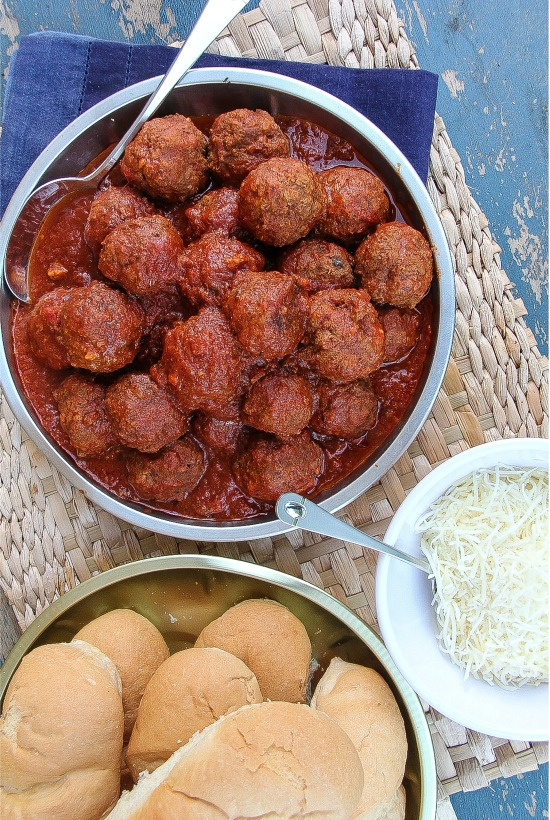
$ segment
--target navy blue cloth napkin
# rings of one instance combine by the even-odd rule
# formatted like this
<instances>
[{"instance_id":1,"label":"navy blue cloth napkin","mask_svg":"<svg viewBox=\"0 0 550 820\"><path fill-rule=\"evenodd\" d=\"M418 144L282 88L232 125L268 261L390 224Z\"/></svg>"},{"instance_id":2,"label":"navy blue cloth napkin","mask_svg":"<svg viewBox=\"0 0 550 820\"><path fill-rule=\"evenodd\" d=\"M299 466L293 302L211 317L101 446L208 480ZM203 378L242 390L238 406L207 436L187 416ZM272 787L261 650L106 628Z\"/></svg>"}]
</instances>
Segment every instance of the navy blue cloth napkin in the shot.
<instances>
[{"instance_id":1,"label":"navy blue cloth napkin","mask_svg":"<svg viewBox=\"0 0 550 820\"><path fill-rule=\"evenodd\" d=\"M23 37L10 65L4 105L2 139L0 146L0 216L4 210L20 179L45 146L67 125L89 107L118 90L152 76L163 75L175 56L173 47L134 45L54 32L42 32ZM437 88L437 75L419 70L389 69L367 70L280 61L223 57L205 54L196 66L246 66L284 74L309 83L331 93L360 111L386 133L408 158L423 180L427 177L430 146L432 136Z\"/></svg>"}]
</instances>

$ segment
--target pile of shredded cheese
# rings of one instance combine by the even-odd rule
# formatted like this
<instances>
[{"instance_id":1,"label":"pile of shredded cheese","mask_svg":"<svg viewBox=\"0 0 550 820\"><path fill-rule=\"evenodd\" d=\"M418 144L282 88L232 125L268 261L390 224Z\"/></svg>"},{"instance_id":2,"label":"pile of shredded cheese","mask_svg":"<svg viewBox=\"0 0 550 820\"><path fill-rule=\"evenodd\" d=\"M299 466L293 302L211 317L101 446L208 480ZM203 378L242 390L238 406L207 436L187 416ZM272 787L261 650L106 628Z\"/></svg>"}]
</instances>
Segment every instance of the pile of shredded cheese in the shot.
<instances>
[{"instance_id":1,"label":"pile of shredded cheese","mask_svg":"<svg viewBox=\"0 0 550 820\"><path fill-rule=\"evenodd\" d=\"M416 530L421 533L421 546L431 566L436 586L433 598L439 631L438 638L441 648L469 675L506 688L515 688L525 684L538 684L548 679L548 475L544 470L499 467L491 469L480 469L454 485L434 503L416 525Z\"/></svg>"}]
</instances>

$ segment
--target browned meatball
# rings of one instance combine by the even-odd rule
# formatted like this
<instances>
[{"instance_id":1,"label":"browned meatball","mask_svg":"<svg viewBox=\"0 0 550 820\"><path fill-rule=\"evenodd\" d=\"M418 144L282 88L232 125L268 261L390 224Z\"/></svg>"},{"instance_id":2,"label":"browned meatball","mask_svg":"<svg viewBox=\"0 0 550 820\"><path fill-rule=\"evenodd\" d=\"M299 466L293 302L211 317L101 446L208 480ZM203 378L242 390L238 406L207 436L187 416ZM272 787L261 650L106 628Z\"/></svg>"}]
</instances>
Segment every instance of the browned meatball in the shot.
<instances>
[{"instance_id":1,"label":"browned meatball","mask_svg":"<svg viewBox=\"0 0 550 820\"><path fill-rule=\"evenodd\" d=\"M297 435L307 426L313 411L313 395L309 382L299 375L277 373L266 376L255 383L249 391L242 408L242 417L248 425L283 438Z\"/></svg>"},{"instance_id":2,"label":"browned meatball","mask_svg":"<svg viewBox=\"0 0 550 820\"><path fill-rule=\"evenodd\" d=\"M192 312L186 300L183 299L179 289L175 283L169 285L158 293L147 294L139 296L137 300L143 309L145 315L144 326L144 333L147 334L158 324L172 324L176 321L187 319Z\"/></svg>"},{"instance_id":3,"label":"browned meatball","mask_svg":"<svg viewBox=\"0 0 550 820\"><path fill-rule=\"evenodd\" d=\"M326 194L315 172L306 164L298 160L290 158L275 158L266 161L250 172L241 185L238 196L239 215L245 227L260 241L277 247L292 244L309 233L321 216L326 206Z\"/></svg>"},{"instance_id":4,"label":"browned meatball","mask_svg":"<svg viewBox=\"0 0 550 820\"><path fill-rule=\"evenodd\" d=\"M230 288L233 278L238 271L254 270L258 271L263 269L265 262L264 256L256 250L234 238L224 236L220 233L213 232L205 234L185 249L178 259L179 271L178 284L183 294L195 305L205 304L212 305L220 304Z\"/></svg>"},{"instance_id":5,"label":"browned meatball","mask_svg":"<svg viewBox=\"0 0 550 820\"><path fill-rule=\"evenodd\" d=\"M415 345L418 337L420 319L419 314L413 311L403 310L396 308L391 308L378 311L385 335L384 342L384 362L395 362L404 357Z\"/></svg>"},{"instance_id":6,"label":"browned meatball","mask_svg":"<svg viewBox=\"0 0 550 820\"><path fill-rule=\"evenodd\" d=\"M97 456L117 444L106 410L105 401L105 388L89 379L75 374L66 378L61 384L55 393L59 411L60 425L68 437L78 456L84 457Z\"/></svg>"},{"instance_id":7,"label":"browned meatball","mask_svg":"<svg viewBox=\"0 0 550 820\"><path fill-rule=\"evenodd\" d=\"M149 375L140 373L125 374L107 389L105 400L107 411L114 431L119 440L125 445L143 452L157 453L162 447L175 441L188 431L187 417L176 406L167 391L157 385Z\"/></svg>"},{"instance_id":8,"label":"browned meatball","mask_svg":"<svg viewBox=\"0 0 550 820\"><path fill-rule=\"evenodd\" d=\"M121 187L112 186L101 191L97 194L91 205L84 233L87 244L97 253L102 242L111 231L126 220L153 214L154 210L153 204L129 185Z\"/></svg>"},{"instance_id":9,"label":"browned meatball","mask_svg":"<svg viewBox=\"0 0 550 820\"><path fill-rule=\"evenodd\" d=\"M353 258L350 253L338 244L320 239L304 239L282 254L280 268L282 273L298 275L307 281L310 292L328 288L345 288L350 287L354 284L353 266Z\"/></svg>"},{"instance_id":10,"label":"browned meatball","mask_svg":"<svg viewBox=\"0 0 550 820\"><path fill-rule=\"evenodd\" d=\"M210 130L208 152L209 162L212 172L226 183L238 185L247 174L263 162L274 157L288 157L290 153L290 143L270 114L262 110L236 109L220 115L215 119Z\"/></svg>"},{"instance_id":11,"label":"browned meatball","mask_svg":"<svg viewBox=\"0 0 550 820\"><path fill-rule=\"evenodd\" d=\"M152 119L145 123L136 137L128 146L120 163L120 167L125 177L129 182L152 196L171 201L183 201L205 187L208 177L208 170L206 156L206 138L191 120L180 114L173 114Z\"/></svg>"},{"instance_id":12,"label":"browned meatball","mask_svg":"<svg viewBox=\"0 0 550 820\"><path fill-rule=\"evenodd\" d=\"M60 339L66 350L70 364L75 367L82 368L95 372L112 372L130 363L135 357L141 340L143 325L143 312L136 300L99 282L94 282L88 287L74 289L61 308L59 323L60 331Z\"/></svg>"},{"instance_id":13,"label":"browned meatball","mask_svg":"<svg viewBox=\"0 0 550 820\"><path fill-rule=\"evenodd\" d=\"M128 480L142 499L167 502L182 499L197 486L205 470L205 460L203 451L192 437L186 436L153 455L148 455L133 451L126 461Z\"/></svg>"},{"instance_id":14,"label":"browned meatball","mask_svg":"<svg viewBox=\"0 0 550 820\"><path fill-rule=\"evenodd\" d=\"M225 303L225 307L232 327L244 348L253 354L266 359L281 358L291 353L299 343L305 331L308 307L307 298L299 280L276 271L270 271L265 273L255 272L240 273L236 275Z\"/></svg>"},{"instance_id":15,"label":"browned meatball","mask_svg":"<svg viewBox=\"0 0 550 820\"><path fill-rule=\"evenodd\" d=\"M70 363L67 351L61 342L60 333L60 316L62 308L72 291L66 288L57 288L41 296L29 315L26 324L28 342L35 356L44 364L54 370L61 370L69 367Z\"/></svg>"},{"instance_id":16,"label":"browned meatball","mask_svg":"<svg viewBox=\"0 0 550 820\"><path fill-rule=\"evenodd\" d=\"M334 384L323 381L318 388L318 408L310 423L311 428L322 434L349 439L354 439L361 436L376 423L378 408L378 400L367 380L359 380L348 384Z\"/></svg>"},{"instance_id":17,"label":"browned meatball","mask_svg":"<svg viewBox=\"0 0 550 820\"><path fill-rule=\"evenodd\" d=\"M419 231L401 222L389 222L378 227L373 234L365 238L357 250L355 256L356 273L361 276L363 285L369 292L373 301L380 304L389 304L397 307L412 308L418 304L430 286L433 270L433 261L432 252L428 242Z\"/></svg>"},{"instance_id":18,"label":"browned meatball","mask_svg":"<svg viewBox=\"0 0 550 820\"><path fill-rule=\"evenodd\" d=\"M169 220L159 214L126 220L108 234L102 245L98 263L99 270L108 278L122 285L128 292L140 295L159 292L176 279L178 272L178 258L184 247L181 238Z\"/></svg>"},{"instance_id":19,"label":"browned meatball","mask_svg":"<svg viewBox=\"0 0 550 820\"><path fill-rule=\"evenodd\" d=\"M238 458L234 466L234 475L238 484L249 496L266 501L275 501L282 493L289 492L305 493L313 488L323 468L323 451L313 440L308 432L304 432L286 441L264 437L259 438L249 445Z\"/></svg>"},{"instance_id":20,"label":"browned meatball","mask_svg":"<svg viewBox=\"0 0 550 820\"><path fill-rule=\"evenodd\" d=\"M234 236L239 238L244 234L244 230L239 220L238 213L238 191L227 186L207 192L198 199L185 207L180 221L184 238L189 242L199 238L202 234L213 231L217 231L227 236Z\"/></svg>"},{"instance_id":21,"label":"browned meatball","mask_svg":"<svg viewBox=\"0 0 550 820\"><path fill-rule=\"evenodd\" d=\"M384 333L376 311L365 292L349 289L319 291L310 299L310 315L307 334L308 349L307 353L314 369L326 379L339 382L349 382L366 377L381 366L383 359Z\"/></svg>"},{"instance_id":22,"label":"browned meatball","mask_svg":"<svg viewBox=\"0 0 550 820\"><path fill-rule=\"evenodd\" d=\"M174 393L181 407L189 411L201 409L220 419L236 419L238 412L238 400L247 387L249 361L242 347L234 336L224 315L217 308L205 307L196 315L183 322L178 322L165 334L163 352L160 362L152 368L151 373L158 383L165 383Z\"/></svg>"},{"instance_id":23,"label":"browned meatball","mask_svg":"<svg viewBox=\"0 0 550 820\"><path fill-rule=\"evenodd\" d=\"M199 411L195 416L193 420L193 432L204 444L221 453L228 455L236 451L243 429L243 424L239 421L217 419Z\"/></svg>"},{"instance_id":24,"label":"browned meatball","mask_svg":"<svg viewBox=\"0 0 550 820\"><path fill-rule=\"evenodd\" d=\"M320 231L342 241L357 241L379 223L387 221L390 217L390 203L380 180L365 169L342 166L338 166L320 172L319 178L325 189L328 202L325 212L318 225Z\"/></svg>"},{"instance_id":25,"label":"browned meatball","mask_svg":"<svg viewBox=\"0 0 550 820\"><path fill-rule=\"evenodd\" d=\"M163 339L166 332L176 321L186 320L191 314L191 309L187 301L183 299L179 289L176 284L171 284L158 293L140 296L138 300L145 314L145 322L142 341L134 363L141 370L148 370L150 366L159 360L162 353Z\"/></svg>"}]
</instances>

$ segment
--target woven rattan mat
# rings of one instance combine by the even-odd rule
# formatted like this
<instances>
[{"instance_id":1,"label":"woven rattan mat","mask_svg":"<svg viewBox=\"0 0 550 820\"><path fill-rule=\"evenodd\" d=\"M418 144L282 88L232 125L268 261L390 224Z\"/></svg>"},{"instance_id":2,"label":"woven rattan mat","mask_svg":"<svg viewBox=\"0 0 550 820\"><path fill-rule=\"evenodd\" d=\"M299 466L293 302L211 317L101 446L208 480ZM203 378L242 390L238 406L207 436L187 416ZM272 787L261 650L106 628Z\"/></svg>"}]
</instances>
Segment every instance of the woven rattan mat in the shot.
<instances>
[{"instance_id":1,"label":"woven rattan mat","mask_svg":"<svg viewBox=\"0 0 550 820\"><path fill-rule=\"evenodd\" d=\"M443 223L455 265L457 294L456 330L451 361L431 414L414 443L382 480L346 509L347 518L370 534L382 537L393 514L409 490L437 464L463 449L494 439L518 436L547 437L547 364L523 318L526 311L500 265L500 249L492 237L486 218L468 191L460 159L450 142L443 120L436 116L427 188ZM136 529L94 506L53 467L26 436L2 396L0 423L2 454L0 465L0 582L22 628L61 593L94 574L120 564L150 556L180 553L215 554L260 563L306 579L339 598L376 629L374 582L376 557L351 544L302 534L244 543L200 543L181 541ZM419 67L391 0L262 0L259 9L239 16L210 49L224 55L295 60L357 67ZM440 783L439 818L454 817L448 795L487 786L491 779L532 770L548 759L547 744L505 741L481 735L457 725L426 705L426 713L432 731Z\"/></svg>"}]
</instances>

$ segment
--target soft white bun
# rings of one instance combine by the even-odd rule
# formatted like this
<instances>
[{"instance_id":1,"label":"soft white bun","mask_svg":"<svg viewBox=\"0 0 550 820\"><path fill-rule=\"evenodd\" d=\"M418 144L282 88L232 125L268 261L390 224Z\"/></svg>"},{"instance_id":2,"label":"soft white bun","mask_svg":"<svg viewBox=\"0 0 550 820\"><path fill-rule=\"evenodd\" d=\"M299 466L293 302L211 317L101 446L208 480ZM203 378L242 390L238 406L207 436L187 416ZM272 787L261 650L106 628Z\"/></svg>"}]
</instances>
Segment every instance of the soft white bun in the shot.
<instances>
[{"instance_id":1,"label":"soft white bun","mask_svg":"<svg viewBox=\"0 0 550 820\"><path fill-rule=\"evenodd\" d=\"M203 729L218 718L247 704L260 703L263 698L255 676L240 659L223 650L216 648L190 648L176 653L166 660L153 675L146 688L138 711L137 718L126 753L126 762L134 780L145 770L151 772L167 760L173 752L186 743L194 733Z\"/></svg>"},{"instance_id":2,"label":"soft white bun","mask_svg":"<svg viewBox=\"0 0 550 820\"><path fill-rule=\"evenodd\" d=\"M249 599L234 606L204 628L197 638L196 647L219 647L239 657L255 674L264 698L292 702L305 702L311 655L311 644L306 629L300 620L281 604L268 599Z\"/></svg>"},{"instance_id":3,"label":"soft white bun","mask_svg":"<svg viewBox=\"0 0 550 820\"><path fill-rule=\"evenodd\" d=\"M5 820L28 818L35 820L93 820L100 817L114 805L120 793L120 765L123 736L123 714L120 679L114 664L99 650L81 641L68 644L51 644L38 647L25 656L12 678L6 692L0 726L0 816Z\"/></svg>"},{"instance_id":4,"label":"soft white bun","mask_svg":"<svg viewBox=\"0 0 550 820\"><path fill-rule=\"evenodd\" d=\"M217 820L221 818L311 818L350 818L362 792L363 776L361 764L353 744L335 721L305 705L276 702L265 702L242 708L223 717L194 737L151 775L144 775L133 790L124 794L110 816L110 820L155 820L184 817L188 820Z\"/></svg>"},{"instance_id":5,"label":"soft white bun","mask_svg":"<svg viewBox=\"0 0 550 820\"><path fill-rule=\"evenodd\" d=\"M136 717L138 707L146 685L155 671L169 655L169 649L160 631L146 618L130 609L116 609L102 615L88 623L75 635L74 640L86 641L99 649L112 660L119 672L122 684L122 697L124 712L124 732L126 740L130 736Z\"/></svg>"},{"instance_id":6,"label":"soft white bun","mask_svg":"<svg viewBox=\"0 0 550 820\"><path fill-rule=\"evenodd\" d=\"M359 814L357 813L353 815L354 820L404 820L405 816L406 802L406 795L404 786L400 786L391 798L384 803L379 803L369 811Z\"/></svg>"},{"instance_id":7,"label":"soft white bun","mask_svg":"<svg viewBox=\"0 0 550 820\"><path fill-rule=\"evenodd\" d=\"M348 663L338 658L333 658L327 670L317 685L311 703L312 707L329 715L341 726L351 739L359 754L364 769L364 788L362 798L353 818L370 817L368 813L391 800L402 783L407 755L407 742L404 722L399 707L389 686L375 670L360 665Z\"/></svg>"}]
</instances>

